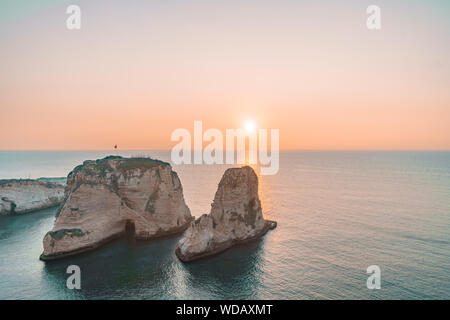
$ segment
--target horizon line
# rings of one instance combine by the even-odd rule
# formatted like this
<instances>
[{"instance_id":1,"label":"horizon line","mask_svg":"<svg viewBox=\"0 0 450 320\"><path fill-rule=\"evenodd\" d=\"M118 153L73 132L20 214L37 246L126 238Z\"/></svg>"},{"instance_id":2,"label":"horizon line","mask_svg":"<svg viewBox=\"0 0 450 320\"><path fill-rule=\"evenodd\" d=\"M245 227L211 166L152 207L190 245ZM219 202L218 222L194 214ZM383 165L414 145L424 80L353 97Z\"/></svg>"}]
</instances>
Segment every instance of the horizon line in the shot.
<instances>
[{"instance_id":1,"label":"horizon line","mask_svg":"<svg viewBox=\"0 0 450 320\"><path fill-rule=\"evenodd\" d=\"M112 149L0 149L0 152L104 152L108 151L115 152L130 152L149 151L170 152L171 149ZM316 151L450 151L450 149L280 149L279 151ZM193 152L197 150L193 149L190 151ZM228 150L223 150L224 152Z\"/></svg>"}]
</instances>

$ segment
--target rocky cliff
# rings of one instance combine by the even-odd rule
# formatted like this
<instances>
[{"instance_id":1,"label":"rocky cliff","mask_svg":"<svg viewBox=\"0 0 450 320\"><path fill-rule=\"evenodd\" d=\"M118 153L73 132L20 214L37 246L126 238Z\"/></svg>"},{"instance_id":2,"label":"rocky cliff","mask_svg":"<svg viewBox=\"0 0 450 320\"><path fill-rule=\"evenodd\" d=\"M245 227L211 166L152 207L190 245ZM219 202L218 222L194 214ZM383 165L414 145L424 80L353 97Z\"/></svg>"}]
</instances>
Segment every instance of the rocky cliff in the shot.
<instances>
[{"instance_id":1,"label":"rocky cliff","mask_svg":"<svg viewBox=\"0 0 450 320\"><path fill-rule=\"evenodd\" d=\"M61 181L54 183L49 180L14 179L9 180L0 180L0 215L22 214L59 205L64 200L64 187Z\"/></svg>"},{"instance_id":2,"label":"rocky cliff","mask_svg":"<svg viewBox=\"0 0 450 320\"><path fill-rule=\"evenodd\" d=\"M180 180L169 164L161 161L147 158L126 158L111 156L95 161L85 161L82 165L75 168L68 176L64 202L57 216L53 229L45 235L43 242L44 250L41 259L48 260L62 257L93 249L114 238L127 235L139 239L150 239L183 231L188 227L193 218L184 200L182 186Z\"/></svg>"},{"instance_id":3,"label":"rocky cliff","mask_svg":"<svg viewBox=\"0 0 450 320\"><path fill-rule=\"evenodd\" d=\"M211 212L202 216L198 219L192 222L189 228L185 233L180 241L176 250L176 254L179 259L186 262L218 253L236 244L255 239L265 234L267 231L276 227L276 222L263 219L261 205L258 194L258 179L255 173L251 167L246 166L241 168L233 168L226 170L220 182L211 207Z\"/></svg>"}]
</instances>

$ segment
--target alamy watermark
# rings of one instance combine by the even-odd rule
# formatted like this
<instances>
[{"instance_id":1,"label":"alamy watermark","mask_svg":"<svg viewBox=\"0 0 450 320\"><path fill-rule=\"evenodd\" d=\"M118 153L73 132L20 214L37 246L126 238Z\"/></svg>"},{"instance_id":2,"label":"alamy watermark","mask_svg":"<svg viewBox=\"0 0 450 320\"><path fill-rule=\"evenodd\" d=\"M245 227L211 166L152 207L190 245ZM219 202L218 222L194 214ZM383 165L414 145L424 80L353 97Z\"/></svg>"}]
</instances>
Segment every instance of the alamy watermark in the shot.
<instances>
[{"instance_id":1,"label":"alamy watermark","mask_svg":"<svg viewBox=\"0 0 450 320\"><path fill-rule=\"evenodd\" d=\"M381 28L381 10L379 6L375 5L371 5L367 7L366 12L369 15L366 21L366 25L369 30L380 30Z\"/></svg>"},{"instance_id":2,"label":"alamy watermark","mask_svg":"<svg viewBox=\"0 0 450 320\"><path fill-rule=\"evenodd\" d=\"M71 265L67 267L66 273L71 274L68 278L66 282L66 284L67 288L71 290L75 289L80 290L81 288L81 270L79 266L75 265Z\"/></svg>"},{"instance_id":3,"label":"alamy watermark","mask_svg":"<svg viewBox=\"0 0 450 320\"><path fill-rule=\"evenodd\" d=\"M171 135L171 141L180 142L172 148L171 155L171 161L175 164L242 164L259 165L261 175L273 175L277 173L279 169L279 129L270 129L270 154L268 149L269 139L269 129L258 129L251 123L247 124L245 128L233 129L226 129L225 138L219 129L211 128L203 132L203 121L194 121L194 130L193 139L190 131L183 128L179 128L173 131ZM203 144L204 142L210 142L204 148Z\"/></svg>"},{"instance_id":4,"label":"alamy watermark","mask_svg":"<svg viewBox=\"0 0 450 320\"><path fill-rule=\"evenodd\" d=\"M68 30L80 30L81 28L81 10L79 6L77 5L71 5L67 7L66 12L69 15L66 21L66 26Z\"/></svg>"},{"instance_id":5,"label":"alamy watermark","mask_svg":"<svg viewBox=\"0 0 450 320\"><path fill-rule=\"evenodd\" d=\"M366 284L368 289L381 289L381 270L379 266L375 265L372 265L367 268L367 274L371 274L368 278Z\"/></svg>"},{"instance_id":6,"label":"alamy watermark","mask_svg":"<svg viewBox=\"0 0 450 320\"><path fill-rule=\"evenodd\" d=\"M69 5L66 9L66 14L69 14L66 21L66 26L68 30L81 30L81 8L77 5ZM366 13L369 15L366 21L366 25L369 30L381 30L381 10L379 6L375 5L369 5L366 10Z\"/></svg>"}]
</instances>

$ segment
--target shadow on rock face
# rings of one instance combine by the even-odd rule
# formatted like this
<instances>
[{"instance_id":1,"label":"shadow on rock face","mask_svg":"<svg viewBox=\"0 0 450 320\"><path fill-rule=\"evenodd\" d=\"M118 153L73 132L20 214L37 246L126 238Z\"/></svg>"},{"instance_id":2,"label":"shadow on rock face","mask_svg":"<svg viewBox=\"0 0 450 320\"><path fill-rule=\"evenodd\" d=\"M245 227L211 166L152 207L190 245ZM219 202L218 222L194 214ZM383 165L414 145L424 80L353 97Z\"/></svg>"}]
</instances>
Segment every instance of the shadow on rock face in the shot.
<instances>
[{"instance_id":1,"label":"shadow on rock face","mask_svg":"<svg viewBox=\"0 0 450 320\"><path fill-rule=\"evenodd\" d=\"M135 222L132 220L127 220L125 226L125 234L127 239L130 240L134 240L135 238L135 233L136 229L135 226Z\"/></svg>"}]
</instances>

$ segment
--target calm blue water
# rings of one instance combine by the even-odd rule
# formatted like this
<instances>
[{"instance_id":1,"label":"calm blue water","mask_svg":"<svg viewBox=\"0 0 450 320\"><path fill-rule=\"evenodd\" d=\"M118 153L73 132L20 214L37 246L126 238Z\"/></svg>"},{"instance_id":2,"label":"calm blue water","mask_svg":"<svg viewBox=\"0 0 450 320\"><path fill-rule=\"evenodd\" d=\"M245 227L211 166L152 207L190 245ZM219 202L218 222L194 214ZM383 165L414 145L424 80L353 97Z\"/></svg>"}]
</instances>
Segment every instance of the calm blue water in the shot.
<instances>
[{"instance_id":1,"label":"calm blue water","mask_svg":"<svg viewBox=\"0 0 450 320\"><path fill-rule=\"evenodd\" d=\"M125 240L116 241L94 252L62 261L47 263L39 261L43 236L52 227L55 211L47 210L18 217L0 217L0 299L230 299L450 299L450 152L350 152L285 152L281 154L279 174L261 177L260 191L265 217L279 221L278 228L268 234L261 240L234 248L221 255L191 264L181 264L173 254L178 238L165 239L152 242L129 242ZM74 167L84 160L104 157L111 152L0 152L0 178L53 177L65 176ZM218 183L226 166L174 166L184 186L185 198L195 217L208 212ZM80 265L82 272L82 290L72 291L66 288L66 267L72 264ZM366 267L374 264L381 267L381 290L367 290L366 285ZM142 152L119 152L122 156L147 155L169 161L169 152Z\"/></svg>"}]
</instances>

